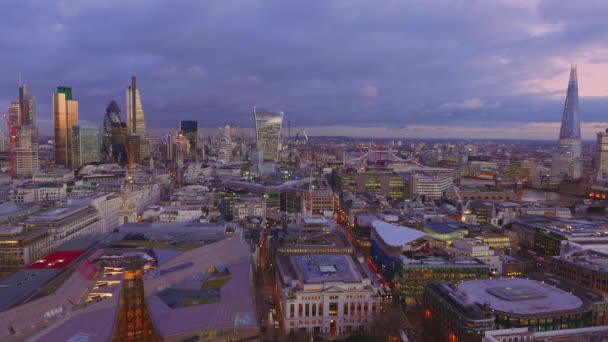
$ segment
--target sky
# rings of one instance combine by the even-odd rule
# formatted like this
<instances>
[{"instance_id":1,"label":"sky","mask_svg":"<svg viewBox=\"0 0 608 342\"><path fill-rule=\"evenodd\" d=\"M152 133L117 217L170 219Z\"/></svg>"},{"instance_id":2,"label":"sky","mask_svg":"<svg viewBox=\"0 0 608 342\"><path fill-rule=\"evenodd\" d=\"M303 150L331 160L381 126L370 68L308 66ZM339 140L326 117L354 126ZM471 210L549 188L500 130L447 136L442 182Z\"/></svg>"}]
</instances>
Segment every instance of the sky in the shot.
<instances>
[{"instance_id":1,"label":"sky","mask_svg":"<svg viewBox=\"0 0 608 342\"><path fill-rule=\"evenodd\" d=\"M226 124L253 127L252 106L284 111L293 131L304 127L309 134L401 138L480 138L557 139L571 64L577 64L583 139L593 139L595 133L608 127L608 35L605 18L608 11L608 1L465 0L321 0L299 1L271 0L194 0L190 1L110 0L49 1L23 0L3 5L3 19L0 23L0 101L7 105L18 96L19 73L37 98L39 127L43 133L52 133L51 95L57 85L71 85L80 108L81 123L101 125L106 104L114 97L125 110L125 89L132 75L137 75L148 127L153 134L174 131L180 120L198 120L200 127L212 131Z\"/></svg>"}]
</instances>

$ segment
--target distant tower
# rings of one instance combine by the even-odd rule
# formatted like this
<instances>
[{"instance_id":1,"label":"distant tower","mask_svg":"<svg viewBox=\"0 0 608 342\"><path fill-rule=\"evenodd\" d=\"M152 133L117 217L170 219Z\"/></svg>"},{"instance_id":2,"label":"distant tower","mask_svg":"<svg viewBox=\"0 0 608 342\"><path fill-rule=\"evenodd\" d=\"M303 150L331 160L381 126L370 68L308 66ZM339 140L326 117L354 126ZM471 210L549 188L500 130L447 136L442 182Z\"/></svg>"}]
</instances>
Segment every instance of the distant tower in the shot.
<instances>
[{"instance_id":1,"label":"distant tower","mask_svg":"<svg viewBox=\"0 0 608 342\"><path fill-rule=\"evenodd\" d=\"M598 182L608 182L608 128L606 131L597 133L597 138L595 158L595 180Z\"/></svg>"},{"instance_id":2,"label":"distant tower","mask_svg":"<svg viewBox=\"0 0 608 342\"><path fill-rule=\"evenodd\" d=\"M117 157L118 153L122 153L122 156L125 156L123 138L121 134L120 126L121 126L119 118L121 111L116 101L112 100L108 105L106 109L103 122L102 143L101 153L102 155L102 159L113 159L114 161L118 161ZM122 126L126 135L126 128L123 122ZM117 154L114 157L113 153Z\"/></svg>"},{"instance_id":3,"label":"distant tower","mask_svg":"<svg viewBox=\"0 0 608 342\"><path fill-rule=\"evenodd\" d=\"M88 127L76 125L71 127L72 141L72 167L76 169L84 165L100 162L100 147L99 143L100 139L99 127Z\"/></svg>"},{"instance_id":4,"label":"distant tower","mask_svg":"<svg viewBox=\"0 0 608 342\"><path fill-rule=\"evenodd\" d=\"M183 120L179 122L179 129L184 135L189 142L189 155L193 158L189 158L192 160L196 159L195 158L197 149L198 141L198 121L183 121Z\"/></svg>"},{"instance_id":5,"label":"distant tower","mask_svg":"<svg viewBox=\"0 0 608 342\"><path fill-rule=\"evenodd\" d=\"M577 70L574 64L571 68L566 98L564 108L559 138L560 151L553 159L552 174L556 176L568 178L577 179L581 177L582 170L581 149L581 136L579 106L578 91Z\"/></svg>"},{"instance_id":6,"label":"distant tower","mask_svg":"<svg viewBox=\"0 0 608 342\"><path fill-rule=\"evenodd\" d=\"M136 76L131 76L131 85L127 87L126 95L127 111L127 120L126 124L129 135L134 136L138 136L140 137L132 140L138 140L138 146L130 145L134 148L136 148L140 151L133 151L130 153L134 156L138 154L139 158L134 160L140 163L148 161L150 156L150 148L142 103L139 89L136 82Z\"/></svg>"},{"instance_id":7,"label":"distant tower","mask_svg":"<svg viewBox=\"0 0 608 342\"><path fill-rule=\"evenodd\" d=\"M284 113L282 112L275 113L259 108L254 107L254 116L256 135L256 145L257 149L263 151L263 159L266 161L277 161L279 157L280 143L281 129Z\"/></svg>"},{"instance_id":8,"label":"distant tower","mask_svg":"<svg viewBox=\"0 0 608 342\"><path fill-rule=\"evenodd\" d=\"M72 142L71 127L79 124L78 101L72 100L72 87L58 87L56 93L53 93L53 105L54 127L55 159L55 164L70 166L72 165Z\"/></svg>"},{"instance_id":9,"label":"distant tower","mask_svg":"<svg viewBox=\"0 0 608 342\"><path fill-rule=\"evenodd\" d=\"M38 130L36 124L36 99L32 94L28 85L23 84L19 84L19 109L20 113L18 126L25 127L29 127L31 132L31 136L32 142L37 143L38 141Z\"/></svg>"}]
</instances>

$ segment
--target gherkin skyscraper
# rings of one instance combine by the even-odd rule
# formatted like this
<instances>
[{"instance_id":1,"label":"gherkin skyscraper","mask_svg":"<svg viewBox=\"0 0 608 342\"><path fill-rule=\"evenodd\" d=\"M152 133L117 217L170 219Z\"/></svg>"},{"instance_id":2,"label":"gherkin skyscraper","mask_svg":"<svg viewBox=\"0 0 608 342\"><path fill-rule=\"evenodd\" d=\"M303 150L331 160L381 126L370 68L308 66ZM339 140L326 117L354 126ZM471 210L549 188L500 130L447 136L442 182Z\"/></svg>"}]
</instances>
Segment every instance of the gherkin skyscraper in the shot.
<instances>
[{"instance_id":1,"label":"gherkin skyscraper","mask_svg":"<svg viewBox=\"0 0 608 342\"><path fill-rule=\"evenodd\" d=\"M581 139L580 120L578 90L577 69L574 64L571 68L568 86L559 137L559 151L553 158L552 174L564 178L577 179L581 177L582 170L581 147Z\"/></svg>"}]
</instances>

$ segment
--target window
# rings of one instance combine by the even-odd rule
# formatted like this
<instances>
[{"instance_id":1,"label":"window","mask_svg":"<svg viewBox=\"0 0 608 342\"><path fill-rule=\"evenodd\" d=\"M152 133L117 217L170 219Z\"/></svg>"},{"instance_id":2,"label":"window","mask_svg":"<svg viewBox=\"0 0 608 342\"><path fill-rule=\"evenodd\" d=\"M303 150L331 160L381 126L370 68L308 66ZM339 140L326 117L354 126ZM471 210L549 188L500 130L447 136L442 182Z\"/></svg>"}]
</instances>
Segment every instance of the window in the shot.
<instances>
[{"instance_id":1,"label":"window","mask_svg":"<svg viewBox=\"0 0 608 342\"><path fill-rule=\"evenodd\" d=\"M319 305L318 312L319 316L323 316L323 303L319 303Z\"/></svg>"},{"instance_id":2,"label":"window","mask_svg":"<svg viewBox=\"0 0 608 342\"><path fill-rule=\"evenodd\" d=\"M294 304L290 304L290 316L288 317L293 318L295 315L295 306Z\"/></svg>"},{"instance_id":3,"label":"window","mask_svg":"<svg viewBox=\"0 0 608 342\"><path fill-rule=\"evenodd\" d=\"M305 317L309 317L310 313L309 307L309 303L306 303L305 306Z\"/></svg>"},{"instance_id":4,"label":"window","mask_svg":"<svg viewBox=\"0 0 608 342\"><path fill-rule=\"evenodd\" d=\"M298 305L298 317L302 317L303 315L303 305L304 304L300 303Z\"/></svg>"},{"instance_id":5,"label":"window","mask_svg":"<svg viewBox=\"0 0 608 342\"><path fill-rule=\"evenodd\" d=\"M336 302L331 302L329 305L329 316L337 316L338 314L338 303Z\"/></svg>"},{"instance_id":6,"label":"window","mask_svg":"<svg viewBox=\"0 0 608 342\"><path fill-rule=\"evenodd\" d=\"M348 315L348 303L344 303L343 306L343 315Z\"/></svg>"},{"instance_id":7,"label":"window","mask_svg":"<svg viewBox=\"0 0 608 342\"><path fill-rule=\"evenodd\" d=\"M318 304L314 303L312 305L312 316L316 316L316 305Z\"/></svg>"}]
</instances>

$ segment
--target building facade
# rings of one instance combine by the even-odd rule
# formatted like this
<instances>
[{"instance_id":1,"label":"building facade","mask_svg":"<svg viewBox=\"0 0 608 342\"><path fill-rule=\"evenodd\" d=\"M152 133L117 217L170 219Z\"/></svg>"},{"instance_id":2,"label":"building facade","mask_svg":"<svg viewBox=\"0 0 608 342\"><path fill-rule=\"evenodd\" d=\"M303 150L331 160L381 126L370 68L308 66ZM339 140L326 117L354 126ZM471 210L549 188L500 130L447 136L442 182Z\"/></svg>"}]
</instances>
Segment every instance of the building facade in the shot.
<instances>
[{"instance_id":1,"label":"building facade","mask_svg":"<svg viewBox=\"0 0 608 342\"><path fill-rule=\"evenodd\" d=\"M288 333L303 330L309 333L318 334L338 334L369 331L372 321L380 312L380 299L377 293L379 286L375 284L371 274L362 261L349 255L325 255L311 254L309 255L278 255L276 259L277 279L279 298L283 314L282 319Z\"/></svg>"},{"instance_id":2,"label":"building facade","mask_svg":"<svg viewBox=\"0 0 608 342\"><path fill-rule=\"evenodd\" d=\"M69 87L58 87L56 93L53 93L54 136L55 164L68 166L72 165L72 143L71 127L78 124L78 102L72 99L72 89Z\"/></svg>"},{"instance_id":3,"label":"building facade","mask_svg":"<svg viewBox=\"0 0 608 342\"><path fill-rule=\"evenodd\" d=\"M254 117L256 136L256 143L257 149L263 151L263 159L266 161L277 161L279 156L281 132L281 129L284 113L280 112L276 113L254 107Z\"/></svg>"},{"instance_id":4,"label":"building facade","mask_svg":"<svg viewBox=\"0 0 608 342\"><path fill-rule=\"evenodd\" d=\"M137 135L139 142L138 146L130 146L131 153L139 158L133 160L140 163L149 161L150 155L150 146L148 138L147 130L141 98L139 89L136 82L136 76L131 76L131 85L127 87L126 93L127 113L127 119L126 126L129 135Z\"/></svg>"},{"instance_id":5,"label":"building facade","mask_svg":"<svg viewBox=\"0 0 608 342\"><path fill-rule=\"evenodd\" d=\"M602 183L608 181L608 128L605 132L601 132L597 133L596 147L595 156L595 181Z\"/></svg>"},{"instance_id":6,"label":"building facade","mask_svg":"<svg viewBox=\"0 0 608 342\"><path fill-rule=\"evenodd\" d=\"M577 72L576 66L572 66L570 74L559 137L559 150L554 156L554 162L552 166L552 175L561 178L566 178L577 179L581 177L582 169L582 150L580 123Z\"/></svg>"},{"instance_id":7,"label":"building facade","mask_svg":"<svg viewBox=\"0 0 608 342\"><path fill-rule=\"evenodd\" d=\"M71 130L72 140L72 168L76 169L84 165L100 162L100 133L98 127L87 127L78 125L76 126L72 126Z\"/></svg>"}]
</instances>

